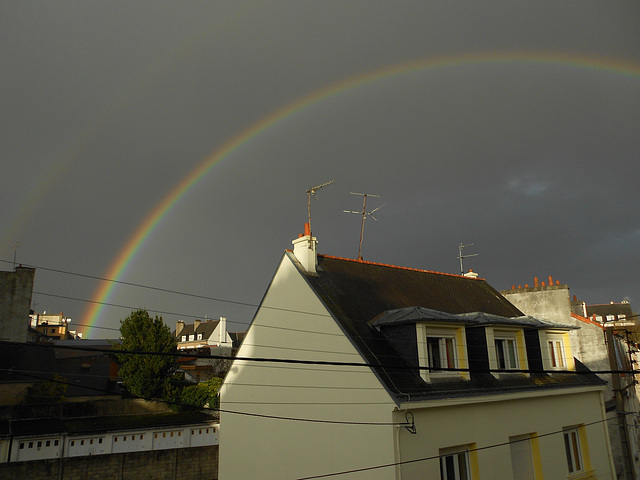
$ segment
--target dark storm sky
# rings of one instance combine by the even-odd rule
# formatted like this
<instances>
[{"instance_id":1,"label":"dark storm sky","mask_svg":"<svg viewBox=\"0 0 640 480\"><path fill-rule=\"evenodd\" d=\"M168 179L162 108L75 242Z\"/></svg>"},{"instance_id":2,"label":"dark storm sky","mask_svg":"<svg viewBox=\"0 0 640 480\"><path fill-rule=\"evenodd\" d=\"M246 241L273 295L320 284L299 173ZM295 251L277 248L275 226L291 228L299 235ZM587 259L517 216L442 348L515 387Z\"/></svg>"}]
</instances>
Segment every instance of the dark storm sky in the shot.
<instances>
[{"instance_id":1,"label":"dark storm sky","mask_svg":"<svg viewBox=\"0 0 640 480\"><path fill-rule=\"evenodd\" d=\"M348 192L380 194L369 201L370 210L385 204L366 224L363 251L365 260L458 274L458 244L472 244L466 263L499 290L552 275L588 304L629 298L637 311L640 297L640 206L638 190L640 139L640 10L637 2L313 2L5 2L0 5L0 156L2 163L0 226L0 269L10 270L15 250L19 263L103 278L138 227L179 182L228 142L282 109L333 85L361 76L371 79L324 97L266 126L217 163L169 210L132 259L119 280L246 304L217 301L123 285L116 286L108 303L160 312L171 326L179 318L226 316L238 331L248 324L283 252L302 229L307 215L307 188L335 178L336 183L320 190L312 205L314 231L321 253L356 258L361 221L341 211L361 209L361 199ZM65 312L80 329L100 281L39 268L36 274L35 311ZM128 308L104 307L90 337L113 337ZM460 59L442 66L435 59ZM414 61L423 68L407 68Z\"/></svg>"}]
</instances>

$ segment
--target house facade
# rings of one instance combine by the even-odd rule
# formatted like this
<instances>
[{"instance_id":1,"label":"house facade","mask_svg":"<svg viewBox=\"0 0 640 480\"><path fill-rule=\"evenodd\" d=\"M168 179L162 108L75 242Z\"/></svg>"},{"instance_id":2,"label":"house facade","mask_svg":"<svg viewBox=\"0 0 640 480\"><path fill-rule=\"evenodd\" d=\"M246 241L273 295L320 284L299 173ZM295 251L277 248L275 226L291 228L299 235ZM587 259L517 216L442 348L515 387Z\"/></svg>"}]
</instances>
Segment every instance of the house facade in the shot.
<instances>
[{"instance_id":1,"label":"house facade","mask_svg":"<svg viewBox=\"0 0 640 480\"><path fill-rule=\"evenodd\" d=\"M482 279L317 255L317 240L309 234L295 240L293 251L285 252L222 387L219 479L294 479L330 477L357 479L562 479L612 478L613 473L602 393L604 383L573 358L568 334L574 327L525 316Z\"/></svg>"},{"instance_id":2,"label":"house facade","mask_svg":"<svg viewBox=\"0 0 640 480\"><path fill-rule=\"evenodd\" d=\"M634 342L630 342L624 328L636 326L635 316L628 303L596 305L587 305L570 294L569 286L556 281L551 277L542 283L536 276L532 285L519 286L500 292L510 301L526 314L556 322L564 322L579 327L569 332L573 355L590 369L604 372L633 370L637 363L638 352ZM609 434L617 479L640 479L640 393L634 375L602 373L598 375L607 382L603 395L608 421Z\"/></svg>"},{"instance_id":3,"label":"house facade","mask_svg":"<svg viewBox=\"0 0 640 480\"><path fill-rule=\"evenodd\" d=\"M193 382L201 382L210 380L216 377L223 377L230 365L230 358L233 353L233 338L227 330L225 316L217 320L195 320L193 324L186 324L181 320L177 321L174 335L176 339L178 352L185 353L193 352L194 357L181 357L178 362L187 379ZM229 357L229 359L221 359L220 356Z\"/></svg>"}]
</instances>

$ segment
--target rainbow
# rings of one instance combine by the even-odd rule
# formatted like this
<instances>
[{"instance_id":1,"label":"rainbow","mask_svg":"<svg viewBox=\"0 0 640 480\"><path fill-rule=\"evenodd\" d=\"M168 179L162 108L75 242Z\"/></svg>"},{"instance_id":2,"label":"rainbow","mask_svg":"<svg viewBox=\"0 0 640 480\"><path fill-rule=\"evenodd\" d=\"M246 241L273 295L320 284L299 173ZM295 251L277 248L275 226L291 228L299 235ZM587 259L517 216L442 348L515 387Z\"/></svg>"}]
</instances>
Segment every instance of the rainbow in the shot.
<instances>
[{"instance_id":1,"label":"rainbow","mask_svg":"<svg viewBox=\"0 0 640 480\"><path fill-rule=\"evenodd\" d=\"M478 53L417 60L389 66L348 78L321 88L273 112L231 138L224 144L207 157L175 186L155 207L138 227L113 260L104 277L117 281L122 277L145 242L180 199L216 165L251 140L279 122L326 99L350 90L385 79L429 69L499 63L557 65L607 72L635 77L640 77L640 63L603 57L550 53L519 53ZM99 319L104 304L109 298L116 283L105 281L94 292L90 305L83 316L86 335L95 326Z\"/></svg>"}]
</instances>

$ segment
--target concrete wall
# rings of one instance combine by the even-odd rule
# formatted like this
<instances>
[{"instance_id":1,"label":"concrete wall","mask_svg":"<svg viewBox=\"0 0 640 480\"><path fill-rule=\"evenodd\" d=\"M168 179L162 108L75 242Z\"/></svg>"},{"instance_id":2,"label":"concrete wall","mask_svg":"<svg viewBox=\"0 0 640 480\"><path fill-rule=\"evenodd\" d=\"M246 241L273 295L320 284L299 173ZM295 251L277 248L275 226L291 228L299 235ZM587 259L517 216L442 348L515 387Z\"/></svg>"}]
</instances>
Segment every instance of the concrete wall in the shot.
<instances>
[{"instance_id":1,"label":"concrete wall","mask_svg":"<svg viewBox=\"0 0 640 480\"><path fill-rule=\"evenodd\" d=\"M601 326L575 317L571 315L572 311L569 289L568 285L549 285L533 287L512 289L499 292L524 313L541 319L573 325L580 328L570 332L569 336L573 355L590 369L597 371L607 371L611 369L609 362L604 330ZM640 410L640 405L635 392L629 391L624 397L625 411L633 413L627 420L630 439L631 451L636 452L633 458L636 472L636 478L640 479L640 460L637 447L640 443L640 426L637 420L637 414ZM608 412L609 422L608 421L609 434L617 478L622 478L623 466L623 445L620 438L620 430L615 419L616 410ZM614 400L611 374L598 374L604 380L608 382L603 395L605 402L612 404ZM621 344L620 339L615 340ZM622 382L626 381L623 376Z\"/></svg>"},{"instance_id":2,"label":"concrete wall","mask_svg":"<svg viewBox=\"0 0 640 480\"><path fill-rule=\"evenodd\" d=\"M7 480L37 479L42 480L186 480L217 480L218 461L218 446L198 447L147 452L140 452L90 456L14 463L0 465L0 478Z\"/></svg>"},{"instance_id":3,"label":"concrete wall","mask_svg":"<svg viewBox=\"0 0 640 480\"><path fill-rule=\"evenodd\" d=\"M220 449L220 478L227 480L291 479L361 468L394 461L394 426L352 424L347 422L390 422L395 405L369 368L321 365L301 365L260 363L235 360L221 390ZM362 358L312 291L289 257L284 256L238 354L239 357L263 357L363 363ZM350 474L349 480L378 480L396 478L392 468ZM320 423L325 420L345 422L345 424ZM287 419L306 419L320 422L295 421ZM262 415L281 418L265 418L254 415Z\"/></svg>"},{"instance_id":4,"label":"concrete wall","mask_svg":"<svg viewBox=\"0 0 640 480\"><path fill-rule=\"evenodd\" d=\"M500 293L525 314L545 320L577 326L579 330L572 330L569 335L573 355L592 370L609 370L609 365L603 330L599 326L581 321L571 316L571 307L569 287L565 285L552 285L547 286L523 288L501 291ZM605 396L605 400L612 396L610 387ZM610 375L602 377L610 383Z\"/></svg>"},{"instance_id":5,"label":"concrete wall","mask_svg":"<svg viewBox=\"0 0 640 480\"><path fill-rule=\"evenodd\" d=\"M17 267L14 272L0 272L0 340L19 342L26 342L29 323L29 317L35 272L34 268Z\"/></svg>"}]
</instances>

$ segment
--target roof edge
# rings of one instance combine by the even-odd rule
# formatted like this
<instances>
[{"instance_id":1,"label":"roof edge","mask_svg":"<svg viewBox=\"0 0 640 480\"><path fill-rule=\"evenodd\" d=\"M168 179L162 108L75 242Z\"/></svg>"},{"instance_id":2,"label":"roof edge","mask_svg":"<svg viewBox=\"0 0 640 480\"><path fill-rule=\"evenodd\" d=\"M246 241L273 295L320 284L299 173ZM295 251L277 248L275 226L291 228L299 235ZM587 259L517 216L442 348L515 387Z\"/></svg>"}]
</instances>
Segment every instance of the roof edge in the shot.
<instances>
[{"instance_id":1,"label":"roof edge","mask_svg":"<svg viewBox=\"0 0 640 480\"><path fill-rule=\"evenodd\" d=\"M332 259L345 261L386 267L398 269L403 270L413 271L425 273L429 273L466 279L473 280L486 281L486 279L479 277L470 277L463 275L440 272L430 270L407 267L393 265L376 262L367 261L347 258L323 254L318 254L318 257L323 257Z\"/></svg>"}]
</instances>

